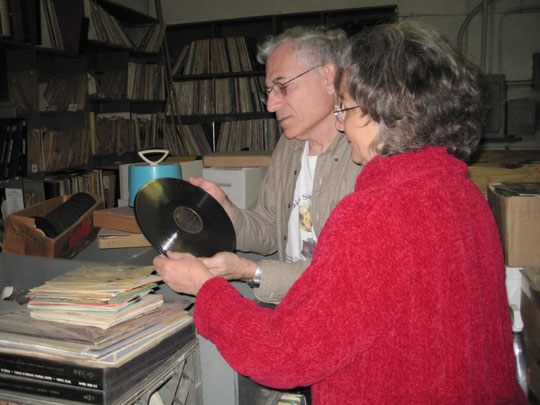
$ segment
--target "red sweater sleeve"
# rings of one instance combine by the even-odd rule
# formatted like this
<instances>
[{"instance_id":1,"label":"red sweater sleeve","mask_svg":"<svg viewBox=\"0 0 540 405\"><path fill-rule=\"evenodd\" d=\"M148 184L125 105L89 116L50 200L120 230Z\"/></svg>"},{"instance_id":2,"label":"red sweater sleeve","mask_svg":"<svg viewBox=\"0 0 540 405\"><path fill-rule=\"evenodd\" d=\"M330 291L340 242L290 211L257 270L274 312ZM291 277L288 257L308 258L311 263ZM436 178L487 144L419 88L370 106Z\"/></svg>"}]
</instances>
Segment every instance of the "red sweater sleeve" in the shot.
<instances>
[{"instance_id":1,"label":"red sweater sleeve","mask_svg":"<svg viewBox=\"0 0 540 405\"><path fill-rule=\"evenodd\" d=\"M259 307L251 300L242 298L235 288L223 279L212 279L205 283L197 296L194 315L198 333L214 342L221 353L233 368L263 384L279 388L289 388L301 385L310 385L327 377L353 361L361 347L368 347L391 322L400 305L386 305L387 294L391 293L398 304L399 281L405 274L389 269L381 273L377 269L387 269L386 261L372 255L366 257L358 247L364 245L367 233L362 230L372 222L355 218L361 212L353 200L341 204L333 214L318 242L315 256L310 267L293 286L286 297L275 310ZM359 278L359 268L371 268L373 272L364 275L364 283ZM381 253L386 249L385 243L379 241ZM359 223L364 226L350 226ZM349 227L350 232L342 232ZM364 330L360 336L358 330Z\"/></svg>"}]
</instances>

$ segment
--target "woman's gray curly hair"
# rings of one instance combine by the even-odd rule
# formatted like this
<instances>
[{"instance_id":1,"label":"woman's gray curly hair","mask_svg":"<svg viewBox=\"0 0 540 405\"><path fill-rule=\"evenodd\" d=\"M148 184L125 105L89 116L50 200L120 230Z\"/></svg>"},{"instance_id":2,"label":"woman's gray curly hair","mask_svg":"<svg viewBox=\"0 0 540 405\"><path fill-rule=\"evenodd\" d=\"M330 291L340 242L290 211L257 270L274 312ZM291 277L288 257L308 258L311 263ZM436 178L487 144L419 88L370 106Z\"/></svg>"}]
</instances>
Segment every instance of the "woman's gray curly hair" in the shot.
<instances>
[{"instance_id":1,"label":"woman's gray curly hair","mask_svg":"<svg viewBox=\"0 0 540 405\"><path fill-rule=\"evenodd\" d=\"M299 52L299 56L301 56L306 63L319 63L323 64L336 61L337 53L341 48L347 37L346 32L338 28L329 28L322 26L313 27L303 26L296 26L286 30L279 35L267 38L263 43L259 44L257 58L259 62L264 64L268 58L274 51L278 47L291 41L294 42L294 50Z\"/></svg>"},{"instance_id":2,"label":"woman's gray curly hair","mask_svg":"<svg viewBox=\"0 0 540 405\"><path fill-rule=\"evenodd\" d=\"M340 54L338 64L340 68L336 77L336 89L340 87L342 76L346 77L346 88L363 111L379 124L379 135L372 146L382 155L389 155L417 150L426 145L441 146L446 148L450 154L464 160L471 154L479 143L486 110L485 97L485 83L481 70L460 53L443 34L432 28L407 23L376 26L351 38Z\"/></svg>"}]
</instances>

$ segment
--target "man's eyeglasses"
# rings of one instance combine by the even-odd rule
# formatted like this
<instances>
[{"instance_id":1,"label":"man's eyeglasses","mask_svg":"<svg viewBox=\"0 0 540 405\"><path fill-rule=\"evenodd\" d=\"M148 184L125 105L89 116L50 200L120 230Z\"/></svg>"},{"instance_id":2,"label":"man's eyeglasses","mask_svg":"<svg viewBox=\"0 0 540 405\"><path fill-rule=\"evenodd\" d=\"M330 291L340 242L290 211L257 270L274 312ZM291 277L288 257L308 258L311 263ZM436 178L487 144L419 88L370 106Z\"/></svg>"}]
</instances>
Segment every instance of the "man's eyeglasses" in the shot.
<instances>
[{"instance_id":1,"label":"man's eyeglasses","mask_svg":"<svg viewBox=\"0 0 540 405\"><path fill-rule=\"evenodd\" d=\"M339 123L343 123L345 116L345 112L351 110L358 108L359 108L359 106L355 106L347 108L343 108L342 104L340 102L340 105L334 105L333 108L333 112L336 117L336 118Z\"/></svg>"},{"instance_id":2,"label":"man's eyeglasses","mask_svg":"<svg viewBox=\"0 0 540 405\"><path fill-rule=\"evenodd\" d=\"M322 66L322 64L318 64L283 83L275 81L273 82L272 86L266 88L265 90L266 96L263 101L266 103L268 96L272 93L279 98L284 98L287 94L286 88L288 84L306 74L317 68Z\"/></svg>"}]
</instances>

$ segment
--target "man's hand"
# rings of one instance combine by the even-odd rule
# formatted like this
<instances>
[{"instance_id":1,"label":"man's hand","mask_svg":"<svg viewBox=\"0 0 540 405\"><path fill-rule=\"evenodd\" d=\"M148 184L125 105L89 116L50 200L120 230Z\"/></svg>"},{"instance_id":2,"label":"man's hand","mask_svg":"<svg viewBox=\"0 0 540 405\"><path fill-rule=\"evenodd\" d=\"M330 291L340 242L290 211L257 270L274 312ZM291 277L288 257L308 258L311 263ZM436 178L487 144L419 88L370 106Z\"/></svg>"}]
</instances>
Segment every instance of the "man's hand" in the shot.
<instances>
[{"instance_id":1,"label":"man's hand","mask_svg":"<svg viewBox=\"0 0 540 405\"><path fill-rule=\"evenodd\" d=\"M255 273L256 267L256 263L250 260L241 257L233 253L227 252L220 252L210 258L201 258L202 262L211 273L215 276L223 277L228 280L247 279L252 278Z\"/></svg>"},{"instance_id":2,"label":"man's hand","mask_svg":"<svg viewBox=\"0 0 540 405\"><path fill-rule=\"evenodd\" d=\"M157 256L153 259L153 263L157 272L168 286L175 291L192 295L196 295L204 283L209 279L214 277L210 271L205 266L201 260L188 253L167 252L168 256L162 255Z\"/></svg>"},{"instance_id":3,"label":"man's hand","mask_svg":"<svg viewBox=\"0 0 540 405\"><path fill-rule=\"evenodd\" d=\"M230 218L231 214L231 208L232 204L222 189L214 182L200 178L188 177L188 182L193 185L201 188L219 202L220 204L225 210Z\"/></svg>"}]
</instances>

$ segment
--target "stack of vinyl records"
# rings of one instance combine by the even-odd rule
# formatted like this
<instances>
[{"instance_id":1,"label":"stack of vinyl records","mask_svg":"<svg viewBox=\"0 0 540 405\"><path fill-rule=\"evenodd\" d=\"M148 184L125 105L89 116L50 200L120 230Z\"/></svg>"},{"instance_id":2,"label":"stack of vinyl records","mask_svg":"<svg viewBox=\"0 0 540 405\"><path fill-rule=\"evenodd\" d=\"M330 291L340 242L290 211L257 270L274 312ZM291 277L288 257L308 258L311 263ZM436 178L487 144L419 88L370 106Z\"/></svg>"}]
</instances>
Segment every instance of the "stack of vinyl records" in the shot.
<instances>
[{"instance_id":1,"label":"stack of vinyl records","mask_svg":"<svg viewBox=\"0 0 540 405\"><path fill-rule=\"evenodd\" d=\"M163 373L178 364L178 360L192 352L197 344L193 319L185 310L190 303L186 299L165 303L155 311L106 329L33 319L27 306L19 306L0 312L0 399L25 399L20 403L55 403L67 400L93 404L132 403L133 396L140 395L151 381L163 384Z\"/></svg>"},{"instance_id":2,"label":"stack of vinyl records","mask_svg":"<svg viewBox=\"0 0 540 405\"><path fill-rule=\"evenodd\" d=\"M153 273L152 266L95 266L83 265L82 267L52 279L44 284L30 290L27 296L30 300L28 304L30 315L34 319L88 326L104 329L127 321L147 313L158 310L163 304L163 299L162 295L151 293L156 289L161 278Z\"/></svg>"}]
</instances>

